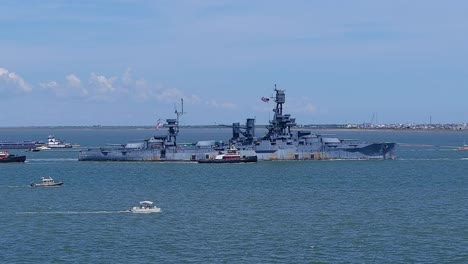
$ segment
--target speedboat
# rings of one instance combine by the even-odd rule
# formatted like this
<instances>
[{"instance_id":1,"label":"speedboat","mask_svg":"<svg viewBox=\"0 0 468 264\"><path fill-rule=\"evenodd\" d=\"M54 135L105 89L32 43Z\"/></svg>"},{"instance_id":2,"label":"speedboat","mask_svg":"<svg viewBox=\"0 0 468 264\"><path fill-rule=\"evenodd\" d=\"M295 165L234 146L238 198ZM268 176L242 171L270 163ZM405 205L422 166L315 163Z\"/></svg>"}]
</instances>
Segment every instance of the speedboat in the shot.
<instances>
[{"instance_id":1,"label":"speedboat","mask_svg":"<svg viewBox=\"0 0 468 264\"><path fill-rule=\"evenodd\" d=\"M48 177L41 177L41 183L31 183L31 187L57 187L62 185L64 183L62 182L55 182L50 176Z\"/></svg>"},{"instance_id":2,"label":"speedboat","mask_svg":"<svg viewBox=\"0 0 468 264\"><path fill-rule=\"evenodd\" d=\"M257 157L256 155L252 156L241 156L240 154L234 145L231 145L229 149L228 149L226 153L218 152L220 153L213 158L215 159L206 159L198 160L198 163L240 163L253 162L257 162Z\"/></svg>"},{"instance_id":3,"label":"speedboat","mask_svg":"<svg viewBox=\"0 0 468 264\"><path fill-rule=\"evenodd\" d=\"M0 151L0 163L18 162L25 162L26 158L26 156L19 156L12 154L11 154L7 151Z\"/></svg>"},{"instance_id":4,"label":"speedboat","mask_svg":"<svg viewBox=\"0 0 468 264\"><path fill-rule=\"evenodd\" d=\"M49 150L50 148L44 145L42 146L37 147L34 149L41 150Z\"/></svg>"},{"instance_id":5,"label":"speedboat","mask_svg":"<svg viewBox=\"0 0 468 264\"><path fill-rule=\"evenodd\" d=\"M39 146L34 148L30 148L29 151L34 152L38 152L42 150L50 150L50 148L45 145L41 145L43 146Z\"/></svg>"},{"instance_id":6,"label":"speedboat","mask_svg":"<svg viewBox=\"0 0 468 264\"><path fill-rule=\"evenodd\" d=\"M145 201L140 201L140 206L134 206L130 211L133 213L152 213L161 212L161 208L158 207L154 205L152 201L147 201L147 200Z\"/></svg>"},{"instance_id":7,"label":"speedboat","mask_svg":"<svg viewBox=\"0 0 468 264\"><path fill-rule=\"evenodd\" d=\"M463 145L463 146L456 148L459 150L464 151L468 151L468 146L465 142Z\"/></svg>"}]
</instances>

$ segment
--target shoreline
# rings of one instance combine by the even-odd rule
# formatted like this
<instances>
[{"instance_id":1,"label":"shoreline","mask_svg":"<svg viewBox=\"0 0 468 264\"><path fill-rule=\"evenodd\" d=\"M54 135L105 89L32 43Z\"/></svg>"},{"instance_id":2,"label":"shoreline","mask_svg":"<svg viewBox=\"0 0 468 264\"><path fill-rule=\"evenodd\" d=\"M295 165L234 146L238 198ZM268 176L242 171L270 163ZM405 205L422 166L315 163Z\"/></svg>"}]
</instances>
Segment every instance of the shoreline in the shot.
<instances>
[{"instance_id":1,"label":"shoreline","mask_svg":"<svg viewBox=\"0 0 468 264\"><path fill-rule=\"evenodd\" d=\"M332 127L328 125L324 126L315 125L313 126L305 126L292 128L295 130L321 130L332 131L363 132L367 131L372 132L446 132L467 133L468 129L433 129L411 128L393 128L395 129L387 128L348 128ZM121 129L140 130L155 130L154 126L30 126L28 127L0 127L0 131L17 130L117 130ZM231 127L227 126L201 125L185 125L179 127L182 129L231 129ZM255 129L266 129L266 125L257 125ZM164 127L159 130L164 131Z\"/></svg>"}]
</instances>

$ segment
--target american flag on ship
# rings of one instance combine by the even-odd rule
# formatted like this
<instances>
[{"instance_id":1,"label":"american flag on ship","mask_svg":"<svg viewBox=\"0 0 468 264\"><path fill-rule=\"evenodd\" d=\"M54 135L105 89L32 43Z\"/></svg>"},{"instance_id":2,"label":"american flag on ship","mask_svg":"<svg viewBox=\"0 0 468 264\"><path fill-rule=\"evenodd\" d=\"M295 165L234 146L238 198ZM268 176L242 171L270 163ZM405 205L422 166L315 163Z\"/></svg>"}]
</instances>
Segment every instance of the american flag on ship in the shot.
<instances>
[{"instance_id":1,"label":"american flag on ship","mask_svg":"<svg viewBox=\"0 0 468 264\"><path fill-rule=\"evenodd\" d=\"M269 98L265 97L263 97L260 99L264 102L269 102Z\"/></svg>"},{"instance_id":2,"label":"american flag on ship","mask_svg":"<svg viewBox=\"0 0 468 264\"><path fill-rule=\"evenodd\" d=\"M160 117L157 121L156 126L155 127L157 131L162 125Z\"/></svg>"}]
</instances>

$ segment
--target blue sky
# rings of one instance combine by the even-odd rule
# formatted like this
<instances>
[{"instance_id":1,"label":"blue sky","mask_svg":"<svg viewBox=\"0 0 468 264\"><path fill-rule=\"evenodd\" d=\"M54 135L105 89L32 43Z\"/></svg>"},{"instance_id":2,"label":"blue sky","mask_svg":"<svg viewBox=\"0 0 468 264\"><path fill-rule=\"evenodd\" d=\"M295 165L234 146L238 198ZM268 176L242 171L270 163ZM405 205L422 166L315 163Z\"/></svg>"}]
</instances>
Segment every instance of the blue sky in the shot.
<instances>
[{"instance_id":1,"label":"blue sky","mask_svg":"<svg viewBox=\"0 0 468 264\"><path fill-rule=\"evenodd\" d=\"M0 111L0 127L56 125L154 125L157 119L173 118L174 107L183 97L185 114L181 120L181 124L232 124L254 116L259 124L266 124L272 113L273 102L264 103L259 98L273 95L274 84L286 91L285 112L293 115L299 124L359 123L370 122L375 112L381 123L428 123L431 117L433 123L468 122L468 1L373 1L315 1L311 0L273 1L206 0L194 1L132 1L128 0L78 1L0 1Z\"/></svg>"}]
</instances>

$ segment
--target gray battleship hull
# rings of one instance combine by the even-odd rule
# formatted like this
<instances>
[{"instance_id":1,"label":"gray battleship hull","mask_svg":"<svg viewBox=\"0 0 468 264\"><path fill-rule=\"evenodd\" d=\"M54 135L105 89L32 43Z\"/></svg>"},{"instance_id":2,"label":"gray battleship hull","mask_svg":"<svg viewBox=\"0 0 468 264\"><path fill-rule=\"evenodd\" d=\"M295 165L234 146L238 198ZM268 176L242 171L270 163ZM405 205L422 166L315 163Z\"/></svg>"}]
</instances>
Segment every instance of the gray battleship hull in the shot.
<instances>
[{"instance_id":1,"label":"gray battleship hull","mask_svg":"<svg viewBox=\"0 0 468 264\"><path fill-rule=\"evenodd\" d=\"M395 158L395 143L369 143L371 144L350 145L346 146L334 147L316 145L312 145L300 147L288 145L281 146L271 146L267 148L262 148L250 146L238 146L239 152L241 156L257 156L259 161L285 160L321 160L344 159L360 160L373 159L391 159ZM157 148L151 149L111 148L97 148L80 150L79 161L158 161L162 162L167 161L194 162L212 159L222 150L227 149L218 145L214 145L203 148L197 148L180 146L176 148L171 147L167 148L163 151Z\"/></svg>"},{"instance_id":2,"label":"gray battleship hull","mask_svg":"<svg viewBox=\"0 0 468 264\"><path fill-rule=\"evenodd\" d=\"M166 149L166 151L161 151L161 149L140 149L118 148L96 148L92 149L85 149L80 151L79 156L79 161L162 161L172 161L195 162L198 160L204 159L213 151L210 149L176 148L170 149Z\"/></svg>"}]
</instances>

